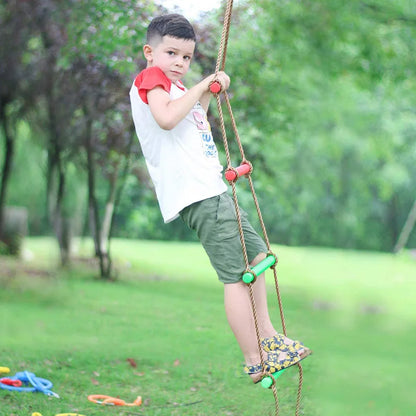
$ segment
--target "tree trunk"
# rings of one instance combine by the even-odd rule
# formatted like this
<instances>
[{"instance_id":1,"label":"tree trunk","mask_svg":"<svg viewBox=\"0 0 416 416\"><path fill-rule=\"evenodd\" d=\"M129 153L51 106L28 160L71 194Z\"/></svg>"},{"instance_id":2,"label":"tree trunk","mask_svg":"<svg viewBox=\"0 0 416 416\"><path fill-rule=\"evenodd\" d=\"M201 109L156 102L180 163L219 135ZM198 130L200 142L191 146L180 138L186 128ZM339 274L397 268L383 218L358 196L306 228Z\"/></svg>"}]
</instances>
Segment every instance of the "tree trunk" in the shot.
<instances>
[{"instance_id":1,"label":"tree trunk","mask_svg":"<svg viewBox=\"0 0 416 416\"><path fill-rule=\"evenodd\" d=\"M2 124L5 139L4 154L4 159L2 171L0 190L0 239L1 239L3 227L4 215L6 203L7 191L11 170L13 160L15 151L15 145L14 140L10 131L9 124L9 120L6 113L6 105L3 103L1 103L0 108L0 121Z\"/></svg>"},{"instance_id":2,"label":"tree trunk","mask_svg":"<svg viewBox=\"0 0 416 416\"><path fill-rule=\"evenodd\" d=\"M118 162L109 181L109 194L106 203L104 216L102 224L101 241L101 248L102 252L108 255L109 249L109 242L111 226L113 218L115 203L117 192L117 182L119 167Z\"/></svg>"},{"instance_id":3,"label":"tree trunk","mask_svg":"<svg viewBox=\"0 0 416 416\"><path fill-rule=\"evenodd\" d=\"M394 252L397 253L403 249L406 245L410 235L413 229L416 222L416 199L409 213L405 223L394 248Z\"/></svg>"},{"instance_id":4,"label":"tree trunk","mask_svg":"<svg viewBox=\"0 0 416 416\"><path fill-rule=\"evenodd\" d=\"M135 140L133 134L131 134L129 143L127 148L126 157L124 161L125 162L119 180L114 180L114 187L115 195L114 202L108 235L107 247L107 251L110 263L111 265L110 247L110 243L113 231L114 218L116 213L117 209L123 190L128 174L130 171L130 164L131 160L130 156L132 147ZM117 188L117 181L119 185Z\"/></svg>"},{"instance_id":5,"label":"tree trunk","mask_svg":"<svg viewBox=\"0 0 416 416\"><path fill-rule=\"evenodd\" d=\"M63 165L59 134L57 126L58 125L55 107L55 101L53 95L53 81L51 76L50 84L46 98L48 103L49 140L48 153L47 191L47 196L49 216L59 246L61 265L65 267L68 265L70 259L71 231L69 228L71 223L70 219L66 217L64 207L64 201L66 182L65 170ZM55 176L57 179L57 187L55 195L54 182Z\"/></svg>"},{"instance_id":6,"label":"tree trunk","mask_svg":"<svg viewBox=\"0 0 416 416\"><path fill-rule=\"evenodd\" d=\"M95 165L93 155L92 142L91 144L92 134L92 121L89 119L87 123L86 136L87 169L88 173L88 190L89 206L90 220L96 253L99 261L100 273L101 278L111 279L111 262L108 253L103 253L101 246L101 234L98 203L95 193L96 182L95 177Z\"/></svg>"}]
</instances>

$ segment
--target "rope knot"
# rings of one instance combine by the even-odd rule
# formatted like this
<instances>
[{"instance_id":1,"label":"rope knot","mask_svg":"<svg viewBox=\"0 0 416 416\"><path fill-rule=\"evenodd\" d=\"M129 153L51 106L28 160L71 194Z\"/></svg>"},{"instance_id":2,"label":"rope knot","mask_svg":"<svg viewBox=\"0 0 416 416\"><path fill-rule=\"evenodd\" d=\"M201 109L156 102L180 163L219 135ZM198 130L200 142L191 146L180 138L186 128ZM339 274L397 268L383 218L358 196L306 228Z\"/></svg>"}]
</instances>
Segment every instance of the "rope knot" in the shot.
<instances>
[{"instance_id":1,"label":"rope knot","mask_svg":"<svg viewBox=\"0 0 416 416\"><path fill-rule=\"evenodd\" d=\"M244 159L240 166L236 168L232 167L233 166L228 166L225 172L225 177L229 182L230 184L237 181L238 178L243 175L247 177L252 173L253 168L252 164L248 161Z\"/></svg>"},{"instance_id":2,"label":"rope knot","mask_svg":"<svg viewBox=\"0 0 416 416\"><path fill-rule=\"evenodd\" d=\"M270 250L269 250L267 254L267 256L273 256L275 258L275 262L270 266L272 269L275 269L277 265L278 261L278 258L276 254Z\"/></svg>"}]
</instances>

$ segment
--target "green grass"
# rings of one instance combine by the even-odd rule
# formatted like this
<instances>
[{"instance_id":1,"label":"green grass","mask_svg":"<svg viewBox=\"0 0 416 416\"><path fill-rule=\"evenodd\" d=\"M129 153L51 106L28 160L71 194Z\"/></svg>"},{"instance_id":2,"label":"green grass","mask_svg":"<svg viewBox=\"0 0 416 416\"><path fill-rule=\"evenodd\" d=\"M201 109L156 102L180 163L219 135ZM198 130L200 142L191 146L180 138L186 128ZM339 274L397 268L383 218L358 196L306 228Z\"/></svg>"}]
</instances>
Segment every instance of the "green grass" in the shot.
<instances>
[{"instance_id":1,"label":"green grass","mask_svg":"<svg viewBox=\"0 0 416 416\"><path fill-rule=\"evenodd\" d=\"M104 282L94 278L97 269L86 261L78 262L68 271L57 268L57 250L52 240L32 237L25 245L34 258L18 262L0 256L0 365L9 367L12 373L27 370L52 381L60 399L38 394L0 391L0 415L30 416L35 411L47 416L68 412L78 412L83 415L194 415L275 415L273 393L253 384L242 372L242 356L227 324L223 308L222 286L217 280L199 244L117 240L111 245L119 277L116 282ZM302 415L313 416L373 416L411 415L416 407L414 361L414 347L416 340L416 309L412 303L416 293L416 260L408 253L398 255L311 248L295 248L275 246L279 259L279 282L282 295L288 334L305 342L315 353L304 362L304 386L302 398ZM297 371L293 367L280 377L278 383L280 415L294 415L297 385ZM145 402L141 407L100 406L87 401L88 394L106 394L132 402L139 394ZM271 274L269 274L269 302L273 320L280 329L278 311ZM80 241L77 248L79 256L87 257L92 251L90 242ZM133 359L137 366L132 367L127 359Z\"/></svg>"}]
</instances>

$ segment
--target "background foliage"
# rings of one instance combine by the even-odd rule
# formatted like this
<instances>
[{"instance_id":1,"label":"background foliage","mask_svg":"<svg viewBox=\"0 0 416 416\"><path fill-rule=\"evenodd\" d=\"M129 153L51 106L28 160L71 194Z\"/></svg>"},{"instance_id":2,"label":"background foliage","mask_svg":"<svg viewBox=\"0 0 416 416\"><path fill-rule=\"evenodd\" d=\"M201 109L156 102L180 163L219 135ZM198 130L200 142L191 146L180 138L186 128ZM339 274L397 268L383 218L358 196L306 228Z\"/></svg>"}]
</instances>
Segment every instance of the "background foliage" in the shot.
<instances>
[{"instance_id":1,"label":"background foliage","mask_svg":"<svg viewBox=\"0 0 416 416\"><path fill-rule=\"evenodd\" d=\"M292 245L319 245L391 251L416 196L416 140L415 103L416 7L407 0L350 1L330 0L303 1L240 0L234 8L226 68L232 79L231 95L233 108L247 156L255 166L254 179L271 241ZM164 227L134 133L129 108L128 91L135 74L145 66L140 54L146 27L150 19L164 9L150 1L112 0L75 1L35 0L31 2L6 1L0 6L1 46L1 147L2 188L7 190L2 204L24 206L29 209L29 230L32 235L55 233L63 249L63 224L68 223L72 234L90 233L106 237L116 236L155 239L193 239L179 220ZM193 70L186 80L188 86L213 70L222 26L222 11L203 15L195 23L199 39ZM246 210L252 210L244 183L239 187ZM218 139L218 120L213 109L211 122ZM408 246L416 246L416 235L412 233ZM108 231L105 225L107 217L112 225ZM103 243L103 254L110 255ZM7 174L7 161L12 162Z\"/></svg>"}]
</instances>

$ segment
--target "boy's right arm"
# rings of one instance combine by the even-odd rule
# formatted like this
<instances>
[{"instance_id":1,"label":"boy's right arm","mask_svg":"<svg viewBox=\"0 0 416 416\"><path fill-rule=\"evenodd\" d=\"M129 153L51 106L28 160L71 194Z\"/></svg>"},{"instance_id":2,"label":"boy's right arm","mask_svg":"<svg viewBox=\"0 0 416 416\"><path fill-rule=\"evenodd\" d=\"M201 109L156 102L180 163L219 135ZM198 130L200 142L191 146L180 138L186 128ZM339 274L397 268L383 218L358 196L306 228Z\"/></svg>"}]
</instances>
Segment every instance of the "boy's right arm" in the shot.
<instances>
[{"instance_id":1,"label":"boy's right arm","mask_svg":"<svg viewBox=\"0 0 416 416\"><path fill-rule=\"evenodd\" d=\"M172 100L167 92L162 87L157 87L147 92L147 98L151 112L156 121L162 129L169 130L175 127L192 109L198 100L206 111L207 110L211 93L209 90L210 83L215 79L219 81L224 89L228 89L230 82L230 78L223 72L219 72L217 76L213 74L203 80L190 89L180 98Z\"/></svg>"}]
</instances>

